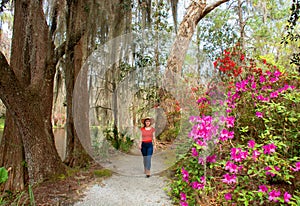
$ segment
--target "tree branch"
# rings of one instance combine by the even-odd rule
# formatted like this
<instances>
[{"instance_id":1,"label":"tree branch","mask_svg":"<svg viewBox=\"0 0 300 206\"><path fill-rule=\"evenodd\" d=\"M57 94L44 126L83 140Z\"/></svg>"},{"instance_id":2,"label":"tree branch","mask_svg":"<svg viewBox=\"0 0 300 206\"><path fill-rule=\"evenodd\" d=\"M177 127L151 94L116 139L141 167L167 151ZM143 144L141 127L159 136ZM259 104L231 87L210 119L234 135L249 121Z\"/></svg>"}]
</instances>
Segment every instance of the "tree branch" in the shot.
<instances>
[{"instance_id":1,"label":"tree branch","mask_svg":"<svg viewBox=\"0 0 300 206\"><path fill-rule=\"evenodd\" d=\"M204 10L203 13L202 18L205 16L214 9L220 5L224 3L230 1L228 0L221 0L219 1L218 1L212 4L207 6Z\"/></svg>"},{"instance_id":2,"label":"tree branch","mask_svg":"<svg viewBox=\"0 0 300 206\"><path fill-rule=\"evenodd\" d=\"M14 72L11 68L6 59L6 58L2 52L0 52L0 97L3 102L8 109L10 109L10 101L15 98L19 95L21 94L21 87L17 78Z\"/></svg>"},{"instance_id":3,"label":"tree branch","mask_svg":"<svg viewBox=\"0 0 300 206\"><path fill-rule=\"evenodd\" d=\"M81 29L76 33L70 36L70 41L68 43L68 49L75 47L76 45L79 41L85 32L85 27ZM65 41L55 49L55 62L59 62L57 61L65 54L67 42Z\"/></svg>"}]
</instances>

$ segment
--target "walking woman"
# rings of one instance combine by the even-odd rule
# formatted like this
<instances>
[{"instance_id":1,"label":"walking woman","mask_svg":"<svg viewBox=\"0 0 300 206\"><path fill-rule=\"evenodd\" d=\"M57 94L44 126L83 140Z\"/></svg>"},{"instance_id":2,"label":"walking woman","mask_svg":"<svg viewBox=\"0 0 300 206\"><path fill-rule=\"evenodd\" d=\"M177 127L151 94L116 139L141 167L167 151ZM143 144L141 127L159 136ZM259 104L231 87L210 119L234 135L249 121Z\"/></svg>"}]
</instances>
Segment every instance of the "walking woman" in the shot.
<instances>
[{"instance_id":1,"label":"walking woman","mask_svg":"<svg viewBox=\"0 0 300 206\"><path fill-rule=\"evenodd\" d=\"M156 148L155 129L151 126L154 122L154 119L149 117L148 117L141 119L141 121L144 126L141 129L141 136L139 144L139 149L140 147L143 156L144 170L144 172L149 179L150 176L151 162L151 158L153 153L153 149L155 152Z\"/></svg>"}]
</instances>

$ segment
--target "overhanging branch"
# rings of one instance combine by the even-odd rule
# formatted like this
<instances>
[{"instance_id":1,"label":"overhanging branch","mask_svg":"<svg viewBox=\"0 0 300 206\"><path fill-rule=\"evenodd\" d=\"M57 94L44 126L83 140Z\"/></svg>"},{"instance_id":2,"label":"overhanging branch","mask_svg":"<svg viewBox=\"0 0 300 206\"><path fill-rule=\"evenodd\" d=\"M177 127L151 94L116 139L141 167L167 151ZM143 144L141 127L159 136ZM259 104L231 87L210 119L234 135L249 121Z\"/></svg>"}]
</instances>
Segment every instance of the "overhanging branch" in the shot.
<instances>
[{"instance_id":1,"label":"overhanging branch","mask_svg":"<svg viewBox=\"0 0 300 206\"><path fill-rule=\"evenodd\" d=\"M75 47L76 45L84 34L85 30L85 28L81 28L77 33L71 35L68 44L68 49ZM66 51L66 47L67 43L65 40L62 44L55 49L55 62L59 62L57 61L64 55Z\"/></svg>"},{"instance_id":2,"label":"overhanging branch","mask_svg":"<svg viewBox=\"0 0 300 206\"><path fill-rule=\"evenodd\" d=\"M207 6L204 10L203 13L202 18L212 11L214 9L220 5L224 3L230 1L228 0L221 0L219 1L218 1L212 4Z\"/></svg>"}]
</instances>

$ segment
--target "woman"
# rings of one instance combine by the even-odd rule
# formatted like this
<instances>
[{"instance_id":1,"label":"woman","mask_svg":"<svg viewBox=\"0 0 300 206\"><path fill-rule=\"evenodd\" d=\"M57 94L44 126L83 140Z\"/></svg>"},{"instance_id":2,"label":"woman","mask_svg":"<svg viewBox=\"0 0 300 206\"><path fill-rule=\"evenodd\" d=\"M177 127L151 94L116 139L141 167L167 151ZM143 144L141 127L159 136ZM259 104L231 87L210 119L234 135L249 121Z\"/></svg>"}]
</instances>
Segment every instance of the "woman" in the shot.
<instances>
[{"instance_id":1,"label":"woman","mask_svg":"<svg viewBox=\"0 0 300 206\"><path fill-rule=\"evenodd\" d=\"M141 128L141 136L139 144L139 149L140 147L143 156L144 170L144 172L148 178L150 177L151 159L153 153L153 149L156 150L156 143L155 134L155 130L151 125L153 124L154 120L153 118L147 117L145 119L144 117L141 121L144 126L144 127Z\"/></svg>"}]
</instances>

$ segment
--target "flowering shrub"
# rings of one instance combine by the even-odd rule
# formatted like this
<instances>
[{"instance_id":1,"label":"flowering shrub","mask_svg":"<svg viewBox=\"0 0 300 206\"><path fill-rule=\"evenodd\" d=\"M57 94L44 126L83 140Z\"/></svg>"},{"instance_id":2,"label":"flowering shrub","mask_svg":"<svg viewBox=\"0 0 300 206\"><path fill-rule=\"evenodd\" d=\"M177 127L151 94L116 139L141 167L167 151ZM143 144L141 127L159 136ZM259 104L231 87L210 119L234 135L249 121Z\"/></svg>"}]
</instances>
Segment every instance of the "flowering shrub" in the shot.
<instances>
[{"instance_id":1,"label":"flowering shrub","mask_svg":"<svg viewBox=\"0 0 300 206\"><path fill-rule=\"evenodd\" d=\"M297 181L300 177L300 145L299 140L300 120L300 96L299 85L300 79L298 74L281 70L263 61L265 71L255 66L252 61L249 67L245 67L237 74L235 69L240 68L230 57L228 51L225 55L226 60L214 65L220 65L220 71L228 73L233 72L227 83L226 99L218 99L219 95L213 96L209 93L210 98L199 97L198 104L210 103L211 109L209 113L201 116L191 117L190 120L194 125L189 135L194 141L190 151L179 165L175 180L171 183L172 195L176 197L175 202L185 205L208 205L212 204L233 205L257 205L280 204L300 205L300 185Z\"/></svg>"}]
</instances>

